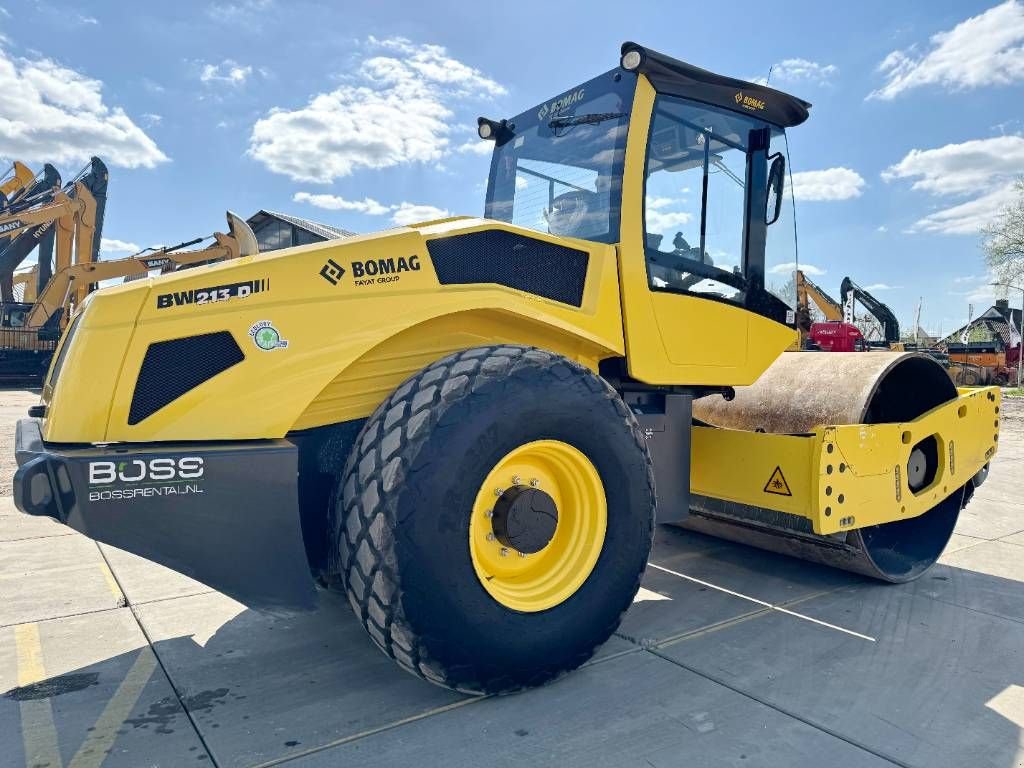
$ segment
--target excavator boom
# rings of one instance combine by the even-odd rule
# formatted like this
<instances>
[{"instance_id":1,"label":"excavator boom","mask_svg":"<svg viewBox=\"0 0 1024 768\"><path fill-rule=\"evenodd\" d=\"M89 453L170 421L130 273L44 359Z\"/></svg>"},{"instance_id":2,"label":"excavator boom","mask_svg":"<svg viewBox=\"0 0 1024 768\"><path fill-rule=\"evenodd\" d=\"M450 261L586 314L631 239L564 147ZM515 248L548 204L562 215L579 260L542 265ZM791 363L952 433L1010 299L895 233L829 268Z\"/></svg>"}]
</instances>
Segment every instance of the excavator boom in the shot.
<instances>
[{"instance_id":1,"label":"excavator boom","mask_svg":"<svg viewBox=\"0 0 1024 768\"><path fill-rule=\"evenodd\" d=\"M867 291L852 281L849 277L844 277L841 286L841 294L844 305L849 301L851 296L862 303L872 315L878 320L882 327L884 339L887 344L897 343L900 339L900 328L897 318L890 308Z\"/></svg>"}]
</instances>

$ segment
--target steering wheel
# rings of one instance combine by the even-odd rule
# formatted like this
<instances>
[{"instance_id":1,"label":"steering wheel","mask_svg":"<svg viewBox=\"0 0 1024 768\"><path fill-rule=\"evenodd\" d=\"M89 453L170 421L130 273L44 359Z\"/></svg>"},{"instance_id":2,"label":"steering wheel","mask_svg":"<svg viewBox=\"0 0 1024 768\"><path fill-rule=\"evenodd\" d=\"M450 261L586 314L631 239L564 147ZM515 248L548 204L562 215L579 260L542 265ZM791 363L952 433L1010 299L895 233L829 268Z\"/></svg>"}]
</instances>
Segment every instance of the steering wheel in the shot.
<instances>
[{"instance_id":1,"label":"steering wheel","mask_svg":"<svg viewBox=\"0 0 1024 768\"><path fill-rule=\"evenodd\" d=\"M593 192L582 190L572 190L555 197L552 201L550 207L544 210L544 217L547 222L550 234L560 236L578 236L586 233L587 214L598 209L597 194Z\"/></svg>"}]
</instances>

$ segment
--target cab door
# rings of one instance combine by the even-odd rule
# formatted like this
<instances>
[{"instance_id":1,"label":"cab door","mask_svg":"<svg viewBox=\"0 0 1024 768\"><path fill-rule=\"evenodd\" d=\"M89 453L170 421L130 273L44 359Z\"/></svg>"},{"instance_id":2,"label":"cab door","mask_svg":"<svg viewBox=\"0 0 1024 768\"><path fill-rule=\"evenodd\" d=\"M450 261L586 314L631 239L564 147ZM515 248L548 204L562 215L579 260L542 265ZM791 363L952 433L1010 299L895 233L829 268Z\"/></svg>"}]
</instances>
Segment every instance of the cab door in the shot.
<instances>
[{"instance_id":1,"label":"cab door","mask_svg":"<svg viewBox=\"0 0 1024 768\"><path fill-rule=\"evenodd\" d=\"M764 289L765 218L767 167L771 127L745 116L679 98L657 95L642 76L634 100L623 185L624 196L620 263L628 368L632 377L653 384L736 385L752 383L793 340L796 331L784 323L794 321L790 309Z\"/></svg>"}]
</instances>

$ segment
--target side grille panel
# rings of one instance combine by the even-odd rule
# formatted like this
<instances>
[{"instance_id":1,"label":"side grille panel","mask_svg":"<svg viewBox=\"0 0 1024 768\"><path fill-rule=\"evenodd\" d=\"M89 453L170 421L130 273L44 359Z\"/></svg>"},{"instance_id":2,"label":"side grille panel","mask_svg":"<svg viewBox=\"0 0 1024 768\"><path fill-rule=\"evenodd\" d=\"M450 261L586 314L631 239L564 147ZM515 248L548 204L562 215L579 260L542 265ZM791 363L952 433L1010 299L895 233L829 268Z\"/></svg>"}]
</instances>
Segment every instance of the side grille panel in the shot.
<instances>
[{"instance_id":1,"label":"side grille panel","mask_svg":"<svg viewBox=\"0 0 1024 768\"><path fill-rule=\"evenodd\" d=\"M451 284L493 283L575 306L581 306L589 256L587 252L539 240L519 234L500 230L490 230L428 240L427 247L440 283Z\"/></svg>"},{"instance_id":2,"label":"side grille panel","mask_svg":"<svg viewBox=\"0 0 1024 768\"><path fill-rule=\"evenodd\" d=\"M135 425L202 383L244 360L244 354L228 330L210 333L157 342L150 345L144 358L136 384L129 413L128 424Z\"/></svg>"}]
</instances>

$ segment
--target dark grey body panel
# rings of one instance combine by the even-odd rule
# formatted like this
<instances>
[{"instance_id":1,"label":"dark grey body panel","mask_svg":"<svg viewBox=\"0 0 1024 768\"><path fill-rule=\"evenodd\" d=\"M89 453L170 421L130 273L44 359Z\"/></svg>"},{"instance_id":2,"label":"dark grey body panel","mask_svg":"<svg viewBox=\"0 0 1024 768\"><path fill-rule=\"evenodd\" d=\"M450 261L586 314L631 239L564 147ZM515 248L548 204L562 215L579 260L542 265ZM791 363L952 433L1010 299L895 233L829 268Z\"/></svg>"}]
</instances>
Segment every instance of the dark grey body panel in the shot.
<instances>
[{"instance_id":1,"label":"dark grey body panel","mask_svg":"<svg viewBox=\"0 0 1024 768\"><path fill-rule=\"evenodd\" d=\"M639 423L644 430L655 471L655 484L657 500L657 523L676 523L685 520L689 514L692 407L693 397L692 393L675 393L667 394L655 393L653 397L641 397L642 402L638 402L634 393L625 393L627 403L631 406Z\"/></svg>"},{"instance_id":2,"label":"dark grey body panel","mask_svg":"<svg viewBox=\"0 0 1024 768\"><path fill-rule=\"evenodd\" d=\"M43 443L37 419L21 419L16 426L16 455L19 466L14 479L14 501L21 512L51 517L91 537L172 568L258 609L315 607L315 588L299 526L297 446L286 439L222 443L137 444L129 446L62 446ZM112 482L96 482L110 477L112 461L116 476Z\"/></svg>"}]
</instances>

